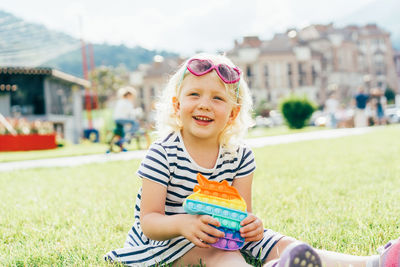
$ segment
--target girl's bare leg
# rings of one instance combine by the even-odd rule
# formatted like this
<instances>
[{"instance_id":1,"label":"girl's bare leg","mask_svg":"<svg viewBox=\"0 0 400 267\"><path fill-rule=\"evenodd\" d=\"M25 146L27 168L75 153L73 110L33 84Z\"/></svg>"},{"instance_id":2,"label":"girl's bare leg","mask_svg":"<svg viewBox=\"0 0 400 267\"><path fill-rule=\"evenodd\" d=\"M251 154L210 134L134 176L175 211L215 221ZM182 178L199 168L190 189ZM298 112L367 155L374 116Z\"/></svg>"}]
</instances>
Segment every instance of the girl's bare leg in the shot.
<instances>
[{"instance_id":1,"label":"girl's bare leg","mask_svg":"<svg viewBox=\"0 0 400 267\"><path fill-rule=\"evenodd\" d=\"M323 250L315 249L319 256L324 267L365 267L367 261L372 258L369 256L357 256L345 254ZM283 237L273 248L269 254L266 260L265 266L270 266L279 259L279 258L287 246L296 241L296 240L290 237Z\"/></svg>"},{"instance_id":2,"label":"girl's bare leg","mask_svg":"<svg viewBox=\"0 0 400 267\"><path fill-rule=\"evenodd\" d=\"M351 267L349 266L356 267L365 267L368 260L371 259L371 256L357 256L340 253L329 251L316 249L317 252L320 257L324 267Z\"/></svg>"},{"instance_id":3,"label":"girl's bare leg","mask_svg":"<svg viewBox=\"0 0 400 267\"><path fill-rule=\"evenodd\" d=\"M221 266L221 267L232 266L252 266L247 264L243 257L239 251L226 251L218 249L213 247L209 248L204 248L194 247L181 258L174 262L173 266L180 267L180 266L197 265L200 263L200 258L203 265L216 267Z\"/></svg>"}]
</instances>

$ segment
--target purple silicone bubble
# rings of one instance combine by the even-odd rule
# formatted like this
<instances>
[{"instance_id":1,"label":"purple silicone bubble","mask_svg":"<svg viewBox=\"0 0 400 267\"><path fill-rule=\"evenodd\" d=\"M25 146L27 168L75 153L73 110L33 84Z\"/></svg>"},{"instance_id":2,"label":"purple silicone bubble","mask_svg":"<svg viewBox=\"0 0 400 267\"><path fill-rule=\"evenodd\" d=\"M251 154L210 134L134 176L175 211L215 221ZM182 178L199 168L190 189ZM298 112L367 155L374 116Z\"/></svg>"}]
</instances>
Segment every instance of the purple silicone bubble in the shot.
<instances>
[{"instance_id":1,"label":"purple silicone bubble","mask_svg":"<svg viewBox=\"0 0 400 267\"><path fill-rule=\"evenodd\" d=\"M236 242L232 240L227 240L223 238L220 238L216 243L212 244L210 244L214 247L224 250L237 250L243 247L244 243L243 241L239 241L239 240Z\"/></svg>"},{"instance_id":2,"label":"purple silicone bubble","mask_svg":"<svg viewBox=\"0 0 400 267\"><path fill-rule=\"evenodd\" d=\"M235 240L240 240L241 242L242 238L240 234L240 232L235 232L234 237Z\"/></svg>"},{"instance_id":3,"label":"purple silicone bubble","mask_svg":"<svg viewBox=\"0 0 400 267\"><path fill-rule=\"evenodd\" d=\"M217 243L213 244L218 248L223 249L225 248L227 244L227 240L222 238L220 238Z\"/></svg>"},{"instance_id":4,"label":"purple silicone bubble","mask_svg":"<svg viewBox=\"0 0 400 267\"><path fill-rule=\"evenodd\" d=\"M238 249L238 246L236 242L231 240L229 241L228 242L228 248L231 249Z\"/></svg>"}]
</instances>

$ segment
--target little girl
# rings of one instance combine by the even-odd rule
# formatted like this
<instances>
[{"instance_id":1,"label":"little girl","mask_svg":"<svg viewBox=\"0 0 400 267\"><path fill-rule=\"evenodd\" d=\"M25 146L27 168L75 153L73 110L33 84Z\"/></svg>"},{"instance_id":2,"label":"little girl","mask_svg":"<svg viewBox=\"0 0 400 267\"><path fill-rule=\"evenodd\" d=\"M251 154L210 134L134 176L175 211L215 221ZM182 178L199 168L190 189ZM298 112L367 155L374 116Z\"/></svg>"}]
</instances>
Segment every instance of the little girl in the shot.
<instances>
[{"instance_id":1,"label":"little girl","mask_svg":"<svg viewBox=\"0 0 400 267\"><path fill-rule=\"evenodd\" d=\"M142 186L136 200L134 225L129 232L124 248L113 250L106 255L106 260L133 266L149 266L159 264L170 263L174 266L198 265L200 261L207 266L248 266L242 254L262 260L266 266L353 266L399 266L400 244L399 239L388 244L380 256L360 257L313 249L306 244L268 229L264 229L262 221L252 213L251 188L255 167L254 155L250 148L240 142L251 123L251 97L247 84L243 79L240 71L226 56L199 54L188 60L171 78L165 90L158 107L157 128L163 138L151 145L137 172L138 176L142 178ZM182 205L186 197L192 194L198 172L210 180L220 182L224 180L236 188L247 203L248 216L241 223L241 234L245 239L246 243L240 251L225 251L209 246L225 234L212 226L220 226L217 220L207 215L191 215L185 213Z\"/></svg>"}]
</instances>

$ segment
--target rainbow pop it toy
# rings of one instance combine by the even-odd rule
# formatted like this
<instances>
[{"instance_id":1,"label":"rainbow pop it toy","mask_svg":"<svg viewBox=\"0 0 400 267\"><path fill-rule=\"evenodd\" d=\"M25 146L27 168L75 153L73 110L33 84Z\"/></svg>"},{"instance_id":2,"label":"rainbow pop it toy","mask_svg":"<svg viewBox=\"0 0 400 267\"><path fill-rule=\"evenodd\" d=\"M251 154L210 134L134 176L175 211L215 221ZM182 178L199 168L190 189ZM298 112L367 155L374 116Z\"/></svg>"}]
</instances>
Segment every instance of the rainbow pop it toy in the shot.
<instances>
[{"instance_id":1,"label":"rainbow pop it toy","mask_svg":"<svg viewBox=\"0 0 400 267\"><path fill-rule=\"evenodd\" d=\"M240 235L240 222L247 216L246 207L246 203L235 187L229 185L227 181L217 182L208 180L198 172L197 178L199 185L197 185L193 188L194 193L188 196L183 205L186 212L190 214L206 214L211 216L219 221L221 226L216 228L225 233L225 237L221 238L215 243L210 245L225 250L237 250L244 246L244 239Z\"/></svg>"}]
</instances>

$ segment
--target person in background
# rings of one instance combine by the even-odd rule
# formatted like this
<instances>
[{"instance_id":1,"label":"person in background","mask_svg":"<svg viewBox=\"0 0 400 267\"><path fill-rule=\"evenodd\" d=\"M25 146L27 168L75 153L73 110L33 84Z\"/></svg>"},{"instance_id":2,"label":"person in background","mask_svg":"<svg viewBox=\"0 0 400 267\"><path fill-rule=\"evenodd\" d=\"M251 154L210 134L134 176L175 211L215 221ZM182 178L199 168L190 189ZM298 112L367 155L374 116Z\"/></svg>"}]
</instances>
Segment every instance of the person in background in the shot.
<instances>
[{"instance_id":1,"label":"person in background","mask_svg":"<svg viewBox=\"0 0 400 267\"><path fill-rule=\"evenodd\" d=\"M125 125L129 125L128 131L132 136L139 128L139 124L136 118L141 114L141 110L139 107L138 109L134 107L134 102L136 98L136 90L132 87L126 86L128 87L123 87L118 90L118 96L119 98L114 109L113 118L118 127L120 124L123 128Z\"/></svg>"},{"instance_id":2,"label":"person in background","mask_svg":"<svg viewBox=\"0 0 400 267\"><path fill-rule=\"evenodd\" d=\"M371 93L372 103L372 108L374 113L373 116L373 121L374 125L381 125L386 124L386 121L384 109L385 109L387 101L381 89L378 88L374 88Z\"/></svg>"},{"instance_id":3,"label":"person in background","mask_svg":"<svg viewBox=\"0 0 400 267\"><path fill-rule=\"evenodd\" d=\"M337 98L337 95L335 91L332 91L329 96L325 103L325 112L328 114L329 118L329 124L331 128L337 128L338 121L337 116L337 114L339 106L339 102Z\"/></svg>"},{"instance_id":4,"label":"person in background","mask_svg":"<svg viewBox=\"0 0 400 267\"><path fill-rule=\"evenodd\" d=\"M366 112L366 109L369 98L369 95L365 93L364 88L365 87L360 86L358 90L358 93L354 96L355 112L354 119L354 123L355 127L364 127L368 126L368 120Z\"/></svg>"}]
</instances>

